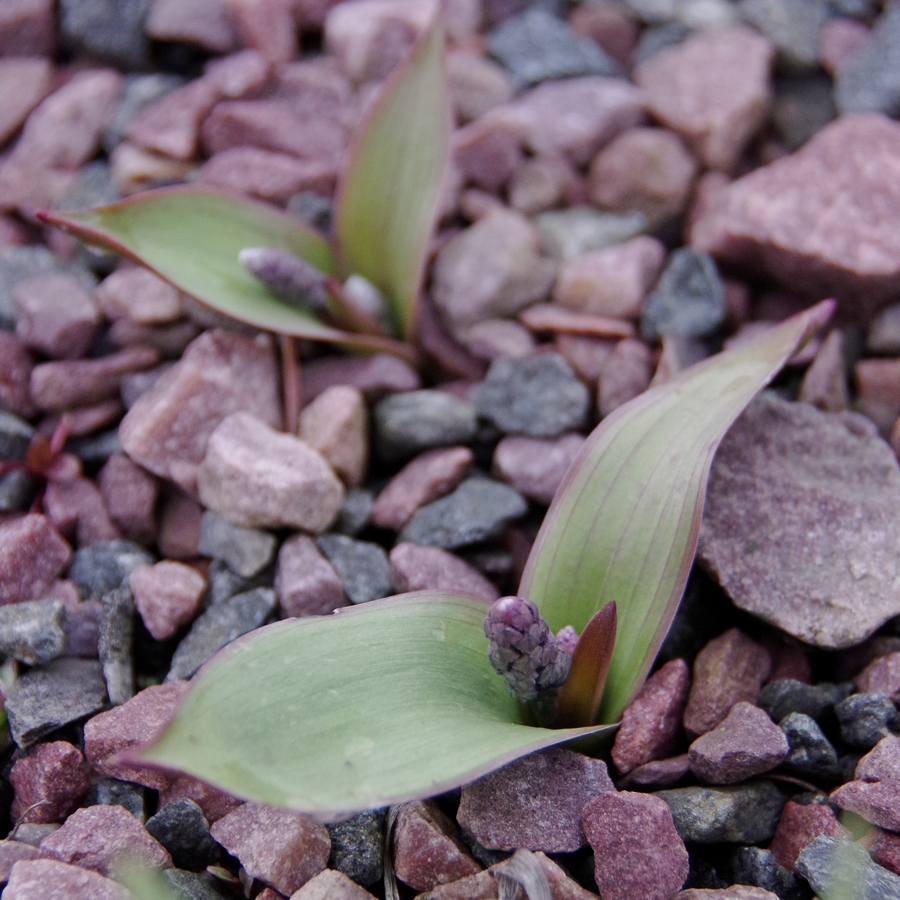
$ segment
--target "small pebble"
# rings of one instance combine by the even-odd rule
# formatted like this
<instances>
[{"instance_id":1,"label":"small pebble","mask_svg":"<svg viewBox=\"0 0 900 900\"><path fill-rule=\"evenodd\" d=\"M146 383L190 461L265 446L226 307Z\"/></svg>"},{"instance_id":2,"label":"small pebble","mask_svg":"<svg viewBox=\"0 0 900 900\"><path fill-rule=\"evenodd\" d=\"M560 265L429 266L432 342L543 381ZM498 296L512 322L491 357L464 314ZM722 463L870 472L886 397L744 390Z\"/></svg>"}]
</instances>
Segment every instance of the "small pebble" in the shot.
<instances>
[{"instance_id":1,"label":"small pebble","mask_svg":"<svg viewBox=\"0 0 900 900\"><path fill-rule=\"evenodd\" d=\"M201 517L199 551L203 555L224 561L235 572L245 578L251 578L256 575L272 562L276 553L277 541L274 535L261 529L241 527L233 524L222 516L211 510L206 510Z\"/></svg>"},{"instance_id":2,"label":"small pebble","mask_svg":"<svg viewBox=\"0 0 900 900\"><path fill-rule=\"evenodd\" d=\"M788 755L784 758L784 770L799 777L821 784L831 784L838 778L838 758L834 747L825 736L815 720L801 713L791 713L779 722L779 726L785 734L790 748Z\"/></svg>"},{"instance_id":3,"label":"small pebble","mask_svg":"<svg viewBox=\"0 0 900 900\"><path fill-rule=\"evenodd\" d=\"M146 829L169 853L175 866L180 869L185 869L196 872L204 870L218 861L220 856L220 849L209 833L209 826L199 806L187 797L168 803L146 822Z\"/></svg>"},{"instance_id":4,"label":"small pebble","mask_svg":"<svg viewBox=\"0 0 900 900\"><path fill-rule=\"evenodd\" d=\"M388 596L394 592L390 563L387 554L379 544L357 540L340 534L326 534L317 539L317 546L327 558L341 578L344 591L351 602L357 604Z\"/></svg>"},{"instance_id":5,"label":"small pebble","mask_svg":"<svg viewBox=\"0 0 900 900\"><path fill-rule=\"evenodd\" d=\"M842 739L850 746L858 750L870 750L883 738L891 733L891 726L898 710L890 699L883 694L867 693L858 693L847 697L834 707L839 721Z\"/></svg>"},{"instance_id":6,"label":"small pebble","mask_svg":"<svg viewBox=\"0 0 900 900\"><path fill-rule=\"evenodd\" d=\"M52 599L29 601L0 606L0 652L4 657L17 659L29 665L40 665L60 656L65 648L66 636L63 627L64 605L60 600Z\"/></svg>"},{"instance_id":7,"label":"small pebble","mask_svg":"<svg viewBox=\"0 0 900 900\"><path fill-rule=\"evenodd\" d=\"M96 544L76 551L67 575L78 587L84 599L100 599L106 594L122 585L134 569L154 562L153 557L140 545L127 541L111 541Z\"/></svg>"},{"instance_id":8,"label":"small pebble","mask_svg":"<svg viewBox=\"0 0 900 900\"><path fill-rule=\"evenodd\" d=\"M299 617L313 615L326 615L348 604L343 581L332 563L325 558L311 537L297 533L283 542L278 554L274 585L282 613L286 617Z\"/></svg>"},{"instance_id":9,"label":"small pebble","mask_svg":"<svg viewBox=\"0 0 900 900\"><path fill-rule=\"evenodd\" d=\"M186 624L192 620L198 611L206 586L206 581L196 569L179 562L165 560L150 566L140 566L128 577L136 608L147 629L156 640L162 641L171 638Z\"/></svg>"},{"instance_id":10,"label":"small pebble","mask_svg":"<svg viewBox=\"0 0 900 900\"><path fill-rule=\"evenodd\" d=\"M381 879L383 874L384 836L387 814L385 809L360 813L336 823L326 825L331 841L331 854L329 858L329 865L363 887L369 887Z\"/></svg>"}]
</instances>

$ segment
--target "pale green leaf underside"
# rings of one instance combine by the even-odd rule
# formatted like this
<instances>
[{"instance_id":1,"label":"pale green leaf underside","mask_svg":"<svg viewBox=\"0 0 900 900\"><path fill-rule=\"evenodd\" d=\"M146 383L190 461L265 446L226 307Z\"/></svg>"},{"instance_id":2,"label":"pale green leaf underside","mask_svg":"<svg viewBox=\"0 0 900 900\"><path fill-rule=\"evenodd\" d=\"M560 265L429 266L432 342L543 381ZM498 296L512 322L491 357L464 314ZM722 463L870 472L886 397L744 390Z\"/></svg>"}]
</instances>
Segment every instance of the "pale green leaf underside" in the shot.
<instances>
[{"instance_id":1,"label":"pale green leaf underside","mask_svg":"<svg viewBox=\"0 0 900 900\"><path fill-rule=\"evenodd\" d=\"M303 337L335 341L353 341L357 339L324 324L312 314L280 301L238 262L238 252L249 247L272 247L301 257L331 275L335 266L330 246L322 236L278 210L262 204L203 189L176 187L147 192L107 206L83 212L46 214L47 219L88 242L104 244L146 266L184 292L227 315L264 330Z\"/></svg>"},{"instance_id":2,"label":"pale green leaf underside","mask_svg":"<svg viewBox=\"0 0 900 900\"><path fill-rule=\"evenodd\" d=\"M483 625L487 604L467 597L423 592L375 601L331 616L286 621L260 630L230 645L200 671L171 725L157 741L139 753L142 760L195 775L238 796L327 816L381 806L445 791L524 754L598 729L548 730L522 725L518 705L488 662Z\"/></svg>"},{"instance_id":3,"label":"pale green leaf underside","mask_svg":"<svg viewBox=\"0 0 900 900\"><path fill-rule=\"evenodd\" d=\"M380 288L388 302L401 334L408 337L413 326L414 308L436 215L444 172L448 161L451 118L449 93L444 65L442 33L437 16L413 48L412 53L386 83L353 147L336 204L336 226L340 266L345 277L357 272Z\"/></svg>"},{"instance_id":4,"label":"pale green leaf underside","mask_svg":"<svg viewBox=\"0 0 900 900\"><path fill-rule=\"evenodd\" d=\"M676 380L646 392L602 421L587 441L548 512L528 562L519 591L538 605L554 631L570 624L580 633L594 613L612 600L618 607L618 633L599 720L614 723L643 681L675 614L694 556L709 469L717 444L743 409L772 378L812 330L826 320L833 307L827 300L742 346L694 366Z\"/></svg>"}]
</instances>

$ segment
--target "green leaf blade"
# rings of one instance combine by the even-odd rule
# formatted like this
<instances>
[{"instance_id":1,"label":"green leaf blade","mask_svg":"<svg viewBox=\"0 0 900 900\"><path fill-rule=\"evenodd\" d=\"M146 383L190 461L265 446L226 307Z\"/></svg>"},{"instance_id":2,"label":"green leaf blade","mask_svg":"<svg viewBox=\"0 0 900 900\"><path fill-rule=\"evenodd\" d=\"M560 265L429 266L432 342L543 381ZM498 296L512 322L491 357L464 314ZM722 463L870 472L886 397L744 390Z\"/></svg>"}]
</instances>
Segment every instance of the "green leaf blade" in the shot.
<instances>
[{"instance_id":1,"label":"green leaf blade","mask_svg":"<svg viewBox=\"0 0 900 900\"><path fill-rule=\"evenodd\" d=\"M611 600L617 603L618 632L598 721L615 722L646 676L677 609L695 553L707 479L715 449L734 420L810 334L828 319L834 305L828 300L772 329L769 333L691 368L672 382L646 392L605 419L590 436L551 505L526 566L518 593L536 603L554 631L571 624L580 633L594 614Z\"/></svg>"},{"instance_id":2,"label":"green leaf blade","mask_svg":"<svg viewBox=\"0 0 900 900\"><path fill-rule=\"evenodd\" d=\"M282 250L305 259L327 274L334 273L335 263L330 246L321 235L273 207L209 190L187 187L175 187L146 192L108 206L77 213L43 213L41 218L88 242L103 245L142 264L185 293L231 317L264 330L311 339L366 345L366 339L337 330L320 321L313 313L282 302L238 262L238 253L245 248L262 246Z\"/></svg>"},{"instance_id":3,"label":"green leaf blade","mask_svg":"<svg viewBox=\"0 0 900 900\"><path fill-rule=\"evenodd\" d=\"M450 153L451 111L443 52L443 38L438 15L419 39L408 57L385 83L351 149L349 165L342 178L335 210L339 262L343 278L355 273L363 276L382 291L401 334L408 338L414 330L416 301L424 271L431 236L436 220L442 184Z\"/></svg>"},{"instance_id":4,"label":"green leaf blade","mask_svg":"<svg viewBox=\"0 0 900 900\"><path fill-rule=\"evenodd\" d=\"M523 725L518 706L488 662L483 626L487 603L448 594L419 593L379 600L330 617L293 620L264 628L230 645L201 670L171 725L155 742L137 753L137 760L187 772L239 796L329 817L440 793L536 749L595 732L600 729L547 730Z\"/></svg>"}]
</instances>

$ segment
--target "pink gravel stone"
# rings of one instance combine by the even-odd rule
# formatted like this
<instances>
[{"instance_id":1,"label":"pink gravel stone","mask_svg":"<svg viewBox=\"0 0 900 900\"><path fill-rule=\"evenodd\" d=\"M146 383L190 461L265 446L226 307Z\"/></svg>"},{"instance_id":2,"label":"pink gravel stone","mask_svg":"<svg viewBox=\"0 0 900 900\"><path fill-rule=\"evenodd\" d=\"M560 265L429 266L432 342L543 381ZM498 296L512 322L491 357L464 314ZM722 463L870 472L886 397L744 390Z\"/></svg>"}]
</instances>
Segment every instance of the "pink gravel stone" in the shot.
<instances>
[{"instance_id":1,"label":"pink gravel stone","mask_svg":"<svg viewBox=\"0 0 900 900\"><path fill-rule=\"evenodd\" d=\"M70 561L72 553L70 547L53 528L45 515L29 514L24 516L0 523L0 605L43 598Z\"/></svg>"},{"instance_id":2,"label":"pink gravel stone","mask_svg":"<svg viewBox=\"0 0 900 900\"><path fill-rule=\"evenodd\" d=\"M9 881L3 892L5 900L133 900L133 895L122 885L93 871L49 859L36 859L17 862L13 867Z\"/></svg>"},{"instance_id":3,"label":"pink gravel stone","mask_svg":"<svg viewBox=\"0 0 900 900\"><path fill-rule=\"evenodd\" d=\"M689 748L690 768L701 781L713 784L734 784L775 768L787 755L790 749L784 733L763 710L747 702L738 702L731 709L725 719L714 728L696 739Z\"/></svg>"},{"instance_id":4,"label":"pink gravel stone","mask_svg":"<svg viewBox=\"0 0 900 900\"><path fill-rule=\"evenodd\" d=\"M657 281L665 260L665 248L657 239L647 236L640 236L622 244L578 256L562 264L553 293L554 302L572 310L615 319L638 319L645 299Z\"/></svg>"},{"instance_id":5,"label":"pink gravel stone","mask_svg":"<svg viewBox=\"0 0 900 900\"><path fill-rule=\"evenodd\" d=\"M157 475L171 479L190 493L196 489L197 469L204 456L209 437L218 424L228 415L239 410L249 410L268 425L279 427L281 420L277 371L271 341L266 337L254 338L220 330L206 331L189 345L181 360L136 401L121 423L119 434L124 449L136 462Z\"/></svg>"},{"instance_id":6,"label":"pink gravel stone","mask_svg":"<svg viewBox=\"0 0 900 900\"><path fill-rule=\"evenodd\" d=\"M48 60L38 57L12 56L0 59L0 147L22 126L30 112L44 99L50 89L54 67Z\"/></svg>"},{"instance_id":7,"label":"pink gravel stone","mask_svg":"<svg viewBox=\"0 0 900 900\"><path fill-rule=\"evenodd\" d=\"M203 509L195 500L176 488L172 488L164 497L161 505L159 530L157 540L160 553L164 558L179 559L190 559L199 555L199 547Z\"/></svg>"},{"instance_id":8,"label":"pink gravel stone","mask_svg":"<svg viewBox=\"0 0 900 900\"><path fill-rule=\"evenodd\" d=\"M123 266L104 279L95 291L95 299L104 315L111 320L127 319L144 324L170 323L182 317L184 312L180 294L178 290L148 270L138 266Z\"/></svg>"},{"instance_id":9,"label":"pink gravel stone","mask_svg":"<svg viewBox=\"0 0 900 900\"><path fill-rule=\"evenodd\" d=\"M857 814L870 823L891 831L900 831L900 737L889 735L877 743L871 752L861 758L855 770L855 780L841 786L830 795L829 802L841 808Z\"/></svg>"},{"instance_id":10,"label":"pink gravel stone","mask_svg":"<svg viewBox=\"0 0 900 900\"><path fill-rule=\"evenodd\" d=\"M53 54L56 46L56 24L54 0L6 0L0 9L0 56L49 56Z\"/></svg>"},{"instance_id":11,"label":"pink gravel stone","mask_svg":"<svg viewBox=\"0 0 900 900\"><path fill-rule=\"evenodd\" d=\"M348 606L349 602L344 592L342 579L331 564L318 549L314 541L308 535L296 534L284 541L278 553L274 585L282 612L285 617L300 617L314 615L327 615L339 608Z\"/></svg>"},{"instance_id":12,"label":"pink gravel stone","mask_svg":"<svg viewBox=\"0 0 900 900\"><path fill-rule=\"evenodd\" d=\"M151 368L159 362L159 353L154 348L137 346L121 350L107 356L91 359L75 359L57 360L36 365L32 371L30 387L32 398L40 408L51 411L64 411L73 406L86 406L117 397L119 393L121 378L124 374Z\"/></svg>"},{"instance_id":13,"label":"pink gravel stone","mask_svg":"<svg viewBox=\"0 0 900 900\"><path fill-rule=\"evenodd\" d=\"M637 66L634 77L637 85L647 92L647 109L665 125L681 135L708 167L729 172L735 167L746 145L766 119L771 101L770 72L774 55L772 42L744 24L724 28L699 31L673 47L665 48Z\"/></svg>"},{"instance_id":14,"label":"pink gravel stone","mask_svg":"<svg viewBox=\"0 0 900 900\"><path fill-rule=\"evenodd\" d=\"M681 724L690 686L690 675L687 663L682 659L674 659L666 663L650 677L623 713L622 722L617 732L611 755L616 768L622 775L653 760L664 758L674 750L681 730Z\"/></svg>"},{"instance_id":15,"label":"pink gravel stone","mask_svg":"<svg viewBox=\"0 0 900 900\"><path fill-rule=\"evenodd\" d=\"M66 638L64 656L90 658L96 659L98 655L99 627L102 615L102 606L99 600L82 601L77 587L70 581L59 581L48 590L48 597L59 599L63 602L66 611L63 622L63 628Z\"/></svg>"},{"instance_id":16,"label":"pink gravel stone","mask_svg":"<svg viewBox=\"0 0 900 900\"><path fill-rule=\"evenodd\" d=\"M451 96L457 120L463 124L473 121L490 109L509 101L515 92L515 86L510 73L496 63L471 50L451 48L447 55L447 67Z\"/></svg>"},{"instance_id":17,"label":"pink gravel stone","mask_svg":"<svg viewBox=\"0 0 900 900\"><path fill-rule=\"evenodd\" d=\"M330 196L333 192L337 174L336 164L323 160L302 160L284 153L278 153L251 147L235 147L216 154L201 167L197 182L231 190L236 193L259 198L283 205L295 194L302 191L311 191L322 196Z\"/></svg>"},{"instance_id":18,"label":"pink gravel stone","mask_svg":"<svg viewBox=\"0 0 900 900\"><path fill-rule=\"evenodd\" d=\"M829 333L805 374L801 383L798 400L809 403L826 412L839 412L849 408L850 403L846 365L845 342L841 330L835 329Z\"/></svg>"},{"instance_id":19,"label":"pink gravel stone","mask_svg":"<svg viewBox=\"0 0 900 900\"><path fill-rule=\"evenodd\" d=\"M129 580L136 607L147 629L154 638L161 641L171 638L197 614L206 586L206 581L196 569L179 562L165 560L155 564L140 566L131 573Z\"/></svg>"},{"instance_id":20,"label":"pink gravel stone","mask_svg":"<svg viewBox=\"0 0 900 900\"><path fill-rule=\"evenodd\" d=\"M690 773L689 754L685 753L680 755L661 760L654 760L639 766L630 771L626 780L628 784L644 787L664 787L672 785L684 778Z\"/></svg>"},{"instance_id":21,"label":"pink gravel stone","mask_svg":"<svg viewBox=\"0 0 900 900\"><path fill-rule=\"evenodd\" d=\"M169 774L149 767L129 765L116 757L131 748L151 741L170 721L189 686L187 681L172 681L146 688L122 705L94 716L84 726L85 756L95 771L110 777L138 783L157 790L166 787L171 779Z\"/></svg>"},{"instance_id":22,"label":"pink gravel stone","mask_svg":"<svg viewBox=\"0 0 900 900\"><path fill-rule=\"evenodd\" d=\"M101 319L97 306L79 279L67 274L46 274L31 277L18 282L12 290L16 317L16 335L23 344L48 356L61 359L76 359L86 354L98 331Z\"/></svg>"},{"instance_id":23,"label":"pink gravel stone","mask_svg":"<svg viewBox=\"0 0 900 900\"><path fill-rule=\"evenodd\" d=\"M756 170L727 186L692 225L690 244L740 269L771 277L787 287L818 298L835 295L853 317L861 317L895 296L900 285L900 235L889 224L900 211L900 125L877 113L845 116L826 126L796 153Z\"/></svg>"},{"instance_id":24,"label":"pink gravel stone","mask_svg":"<svg viewBox=\"0 0 900 900\"><path fill-rule=\"evenodd\" d=\"M546 82L524 93L509 106L524 128L524 143L535 154L563 154L577 166L586 165L602 147L620 132L641 124L644 118L642 92L623 79L590 76Z\"/></svg>"},{"instance_id":25,"label":"pink gravel stone","mask_svg":"<svg viewBox=\"0 0 900 900\"><path fill-rule=\"evenodd\" d=\"M290 895L326 868L330 852L331 842L325 826L303 814L258 803L246 803L213 824L210 831L214 839L239 860L242 866L250 876L257 878L286 895Z\"/></svg>"},{"instance_id":26,"label":"pink gravel stone","mask_svg":"<svg viewBox=\"0 0 900 900\"><path fill-rule=\"evenodd\" d=\"M869 848L873 861L900 876L900 834L883 831L878 831L874 841Z\"/></svg>"},{"instance_id":27,"label":"pink gravel stone","mask_svg":"<svg viewBox=\"0 0 900 900\"><path fill-rule=\"evenodd\" d=\"M472 465L473 455L468 447L453 447L424 452L401 469L381 492L376 499L371 519L377 526L398 531L410 520L417 509L450 492L461 483Z\"/></svg>"},{"instance_id":28,"label":"pink gravel stone","mask_svg":"<svg viewBox=\"0 0 900 900\"><path fill-rule=\"evenodd\" d=\"M348 385L337 385L325 390L302 410L299 423L299 437L322 455L347 486L354 487L363 483L368 469L369 455L369 416L364 396L359 389Z\"/></svg>"},{"instance_id":29,"label":"pink gravel stone","mask_svg":"<svg viewBox=\"0 0 900 900\"><path fill-rule=\"evenodd\" d=\"M854 367L854 378L859 409L877 425L882 435L887 435L900 414L900 359L861 359Z\"/></svg>"},{"instance_id":30,"label":"pink gravel stone","mask_svg":"<svg viewBox=\"0 0 900 900\"><path fill-rule=\"evenodd\" d=\"M885 656L875 659L858 675L854 681L857 691L883 694L889 697L895 704L900 702L900 652L894 652Z\"/></svg>"},{"instance_id":31,"label":"pink gravel stone","mask_svg":"<svg viewBox=\"0 0 900 900\"><path fill-rule=\"evenodd\" d=\"M521 160L522 127L508 113L487 114L454 133L453 151L455 163L466 180L487 191L495 193L501 190L515 172Z\"/></svg>"},{"instance_id":32,"label":"pink gravel stone","mask_svg":"<svg viewBox=\"0 0 900 900\"><path fill-rule=\"evenodd\" d=\"M196 778L186 775L174 775L168 784L162 787L159 794L159 809L163 808L169 803L182 798L190 799L199 806L207 822L214 823L240 807L243 801Z\"/></svg>"},{"instance_id":33,"label":"pink gravel stone","mask_svg":"<svg viewBox=\"0 0 900 900\"><path fill-rule=\"evenodd\" d=\"M778 863L792 873L797 872L796 863L801 851L817 837L822 836L850 838L849 832L838 821L831 807L826 804L800 804L789 800L783 809L770 846L770 850Z\"/></svg>"},{"instance_id":34,"label":"pink gravel stone","mask_svg":"<svg viewBox=\"0 0 900 900\"><path fill-rule=\"evenodd\" d=\"M13 765L9 779L15 793L10 815L15 822L45 823L61 821L78 808L90 786L84 757L78 749L66 741L55 741L40 744L29 756L18 759Z\"/></svg>"},{"instance_id":35,"label":"pink gravel stone","mask_svg":"<svg viewBox=\"0 0 900 900\"><path fill-rule=\"evenodd\" d=\"M554 336L554 347L566 360L580 379L589 385L597 381L614 348L620 342L616 339L587 337L582 335L565 334L561 333Z\"/></svg>"},{"instance_id":36,"label":"pink gravel stone","mask_svg":"<svg viewBox=\"0 0 900 900\"><path fill-rule=\"evenodd\" d=\"M566 203L584 202L582 178L568 160L561 156L552 156L547 154L528 158L519 164L511 176L507 191L509 205L514 209L527 215L532 215Z\"/></svg>"},{"instance_id":37,"label":"pink gravel stone","mask_svg":"<svg viewBox=\"0 0 900 900\"><path fill-rule=\"evenodd\" d=\"M429 891L437 885L452 882L479 872L482 868L468 853L452 821L443 814L433 801L416 801L402 806L398 814L393 836L394 864L397 877L417 891Z\"/></svg>"},{"instance_id":38,"label":"pink gravel stone","mask_svg":"<svg viewBox=\"0 0 900 900\"><path fill-rule=\"evenodd\" d=\"M258 418L246 412L238 412L226 417L215 429L209 439L206 454L197 472L197 482L201 502L234 524L246 528L260 528L288 526L317 533L324 531L334 522L344 498L344 487L323 457L302 440L270 428Z\"/></svg>"},{"instance_id":39,"label":"pink gravel stone","mask_svg":"<svg viewBox=\"0 0 900 900\"><path fill-rule=\"evenodd\" d=\"M474 835L478 842L489 849L511 850L520 847L547 852L572 852L584 846L586 839L581 823L581 810L589 798L614 789L603 761L589 758L569 750L551 748L520 759L463 787L457 818L461 826Z\"/></svg>"},{"instance_id":40,"label":"pink gravel stone","mask_svg":"<svg viewBox=\"0 0 900 900\"><path fill-rule=\"evenodd\" d=\"M474 325L467 331L467 347L472 354L480 359L491 361L503 356L522 359L533 354L536 346L536 341L528 329L516 322L506 319L488 319Z\"/></svg>"},{"instance_id":41,"label":"pink gravel stone","mask_svg":"<svg viewBox=\"0 0 900 900\"><path fill-rule=\"evenodd\" d=\"M538 439L521 436L507 436L500 441L495 449L492 464L492 472L521 494L542 504L549 505L570 466L586 440L582 435L574 433L552 440Z\"/></svg>"},{"instance_id":42,"label":"pink gravel stone","mask_svg":"<svg viewBox=\"0 0 900 900\"><path fill-rule=\"evenodd\" d=\"M376 900L373 895L341 872L331 869L326 869L314 877L296 892L292 894L290 900ZM261 894L256 900L263 900ZM273 894L272 900L277 900Z\"/></svg>"},{"instance_id":43,"label":"pink gravel stone","mask_svg":"<svg viewBox=\"0 0 900 900\"><path fill-rule=\"evenodd\" d=\"M697 656L693 668L693 681L684 717L684 726L689 735L696 736L704 734L717 726L737 702L745 701L755 705L761 686L766 680L771 667L771 659L768 651L735 627L707 643Z\"/></svg>"},{"instance_id":44,"label":"pink gravel stone","mask_svg":"<svg viewBox=\"0 0 900 900\"><path fill-rule=\"evenodd\" d=\"M0 409L5 409L24 418L31 418L37 411L30 395L30 378L34 363L33 358L22 342L11 333L6 331L0 331Z\"/></svg>"},{"instance_id":45,"label":"pink gravel stone","mask_svg":"<svg viewBox=\"0 0 900 900\"><path fill-rule=\"evenodd\" d=\"M568 17L568 24L575 33L592 40L627 69L630 65L632 55L640 36L640 25L626 5L608 0L598 0L576 7Z\"/></svg>"},{"instance_id":46,"label":"pink gravel stone","mask_svg":"<svg viewBox=\"0 0 900 900\"><path fill-rule=\"evenodd\" d=\"M676 831L671 812L664 801L652 795L629 792L609 791L591 799L585 804L582 816L585 833L594 853L596 882L604 900L672 900L688 876L689 859L686 847Z\"/></svg>"},{"instance_id":47,"label":"pink gravel stone","mask_svg":"<svg viewBox=\"0 0 900 900\"><path fill-rule=\"evenodd\" d=\"M156 509L160 493L159 481L123 454L117 453L111 455L100 471L98 477L99 487L111 519L126 538L148 544L153 544L157 534Z\"/></svg>"},{"instance_id":48,"label":"pink gravel stone","mask_svg":"<svg viewBox=\"0 0 900 900\"><path fill-rule=\"evenodd\" d=\"M588 193L591 203L600 208L619 212L642 211L653 225L669 222L684 212L698 171L697 163L677 135L668 130L655 128L637 128L622 132L593 159L588 178Z\"/></svg>"},{"instance_id":49,"label":"pink gravel stone","mask_svg":"<svg viewBox=\"0 0 900 900\"><path fill-rule=\"evenodd\" d=\"M417 372L397 357L385 353L365 357L332 356L314 360L305 365L303 371L304 399L308 402L316 397L329 387L342 384L354 386L360 390L369 402L380 399L389 393L416 390L421 387L421 380Z\"/></svg>"},{"instance_id":50,"label":"pink gravel stone","mask_svg":"<svg viewBox=\"0 0 900 900\"><path fill-rule=\"evenodd\" d=\"M70 481L53 480L47 486L43 500L44 509L48 519L58 532L69 538L79 547L85 547L95 543L119 539L121 535L109 517L100 491L92 480L85 478L77 478Z\"/></svg>"},{"instance_id":51,"label":"pink gravel stone","mask_svg":"<svg viewBox=\"0 0 900 900\"><path fill-rule=\"evenodd\" d=\"M597 337L610 337L629 338L635 336L635 329L632 323L569 310L553 303L539 303L528 307L519 314L519 322L536 332L569 333Z\"/></svg>"},{"instance_id":52,"label":"pink gravel stone","mask_svg":"<svg viewBox=\"0 0 900 900\"><path fill-rule=\"evenodd\" d=\"M162 41L175 41L198 45L215 53L227 53L237 48L237 39L233 23L223 0L154 0L147 15L145 30L149 37Z\"/></svg>"},{"instance_id":53,"label":"pink gravel stone","mask_svg":"<svg viewBox=\"0 0 900 900\"><path fill-rule=\"evenodd\" d=\"M96 805L79 809L68 817L61 828L47 836L41 843L41 848L61 861L114 877L126 854L131 861L137 860L144 865L154 868L170 868L172 864L169 854L146 830L138 820L121 805Z\"/></svg>"},{"instance_id":54,"label":"pink gravel stone","mask_svg":"<svg viewBox=\"0 0 900 900\"><path fill-rule=\"evenodd\" d=\"M601 419L643 392L649 387L652 375L652 355L650 349L640 340L628 338L618 342L604 363L599 377L597 403Z\"/></svg>"},{"instance_id":55,"label":"pink gravel stone","mask_svg":"<svg viewBox=\"0 0 900 900\"><path fill-rule=\"evenodd\" d=\"M837 18L826 22L822 26L819 33L819 57L822 67L832 76L836 75L846 61L867 42L871 34L870 29L863 24L849 19Z\"/></svg>"},{"instance_id":56,"label":"pink gravel stone","mask_svg":"<svg viewBox=\"0 0 900 900\"><path fill-rule=\"evenodd\" d=\"M434 547L428 547L407 543L400 543L393 548L389 555L394 586L398 593L423 590L447 591L494 602L500 595L496 587L476 569L450 552Z\"/></svg>"},{"instance_id":57,"label":"pink gravel stone","mask_svg":"<svg viewBox=\"0 0 900 900\"><path fill-rule=\"evenodd\" d=\"M30 860L46 858L46 854L38 848L20 840L10 839L0 840L0 884L9 881L11 869L19 860Z\"/></svg>"},{"instance_id":58,"label":"pink gravel stone","mask_svg":"<svg viewBox=\"0 0 900 900\"><path fill-rule=\"evenodd\" d=\"M242 46L256 50L273 66L290 62L298 54L298 36L292 0L225 0L225 5Z\"/></svg>"}]
</instances>

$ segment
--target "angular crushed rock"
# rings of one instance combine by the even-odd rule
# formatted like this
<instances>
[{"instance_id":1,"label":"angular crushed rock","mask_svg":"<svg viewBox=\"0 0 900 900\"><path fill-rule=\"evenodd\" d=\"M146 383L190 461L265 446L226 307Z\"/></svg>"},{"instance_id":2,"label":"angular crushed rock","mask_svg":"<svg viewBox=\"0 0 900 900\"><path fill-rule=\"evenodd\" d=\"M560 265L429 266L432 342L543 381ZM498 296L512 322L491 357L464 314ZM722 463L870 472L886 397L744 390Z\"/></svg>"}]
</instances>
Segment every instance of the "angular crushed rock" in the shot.
<instances>
[{"instance_id":1,"label":"angular crushed rock","mask_svg":"<svg viewBox=\"0 0 900 900\"><path fill-rule=\"evenodd\" d=\"M18 759L13 765L9 778L15 794L10 813L15 822L45 823L62 821L77 808L87 793L90 785L83 755L76 747L65 741L55 741L40 744L29 756Z\"/></svg>"},{"instance_id":2,"label":"angular crushed rock","mask_svg":"<svg viewBox=\"0 0 900 900\"><path fill-rule=\"evenodd\" d=\"M888 734L869 753L861 758L856 768L855 779L840 787L830 795L829 801L840 808L853 812L875 825L893 831L900 831L900 737Z\"/></svg>"},{"instance_id":3,"label":"angular crushed rock","mask_svg":"<svg viewBox=\"0 0 900 900\"><path fill-rule=\"evenodd\" d=\"M796 864L800 853L818 836L838 837L849 837L849 833L838 821L830 805L823 803L815 803L804 805L790 800L784 807L770 847L772 853L778 863L792 873L797 871Z\"/></svg>"},{"instance_id":4,"label":"angular crushed rock","mask_svg":"<svg viewBox=\"0 0 900 900\"><path fill-rule=\"evenodd\" d=\"M72 558L71 548L59 535L44 515L29 514L0 524L0 605L41 599Z\"/></svg>"},{"instance_id":5,"label":"angular crushed rock","mask_svg":"<svg viewBox=\"0 0 900 900\"><path fill-rule=\"evenodd\" d=\"M7 900L133 900L133 895L119 883L96 872L74 865L70 865L51 859L23 860L13 866L8 884L3 892Z\"/></svg>"},{"instance_id":6,"label":"angular crushed rock","mask_svg":"<svg viewBox=\"0 0 900 900\"><path fill-rule=\"evenodd\" d=\"M390 563L387 554L380 545L372 542L358 540L339 534L326 534L316 540L317 546L325 555L341 578L344 591L351 602L357 604L387 596L393 592L393 582Z\"/></svg>"},{"instance_id":7,"label":"angular crushed rock","mask_svg":"<svg viewBox=\"0 0 900 900\"><path fill-rule=\"evenodd\" d=\"M244 578L251 578L263 570L272 560L275 554L277 543L275 536L261 529L244 528L234 524L211 510L206 510L201 517L199 552L204 555L225 561L232 570Z\"/></svg>"},{"instance_id":8,"label":"angular crushed rock","mask_svg":"<svg viewBox=\"0 0 900 900\"><path fill-rule=\"evenodd\" d=\"M835 649L857 644L900 610L900 513L900 468L889 446L854 420L767 395L754 402L728 432L713 461L697 557L722 585L737 606L815 646Z\"/></svg>"},{"instance_id":9,"label":"angular crushed rock","mask_svg":"<svg viewBox=\"0 0 900 900\"><path fill-rule=\"evenodd\" d=\"M348 599L344 591L344 583L333 565L322 554L311 537L296 533L282 544L278 554L274 586L282 612L285 617L298 617L312 615L326 615L341 607L348 605Z\"/></svg>"},{"instance_id":10,"label":"angular crushed rock","mask_svg":"<svg viewBox=\"0 0 900 900\"><path fill-rule=\"evenodd\" d=\"M492 602L499 598L499 590L476 569L455 555L436 547L425 547L410 543L400 543L392 549L389 556L394 586L398 593L422 590L447 591L474 597Z\"/></svg>"},{"instance_id":11,"label":"angular crushed rock","mask_svg":"<svg viewBox=\"0 0 900 900\"><path fill-rule=\"evenodd\" d=\"M800 855L797 864L797 871L808 881L815 892L821 896L833 896L852 895L855 900L900 900L900 877L873 862L865 848L850 841L825 836L816 838Z\"/></svg>"},{"instance_id":12,"label":"angular crushed rock","mask_svg":"<svg viewBox=\"0 0 900 900\"><path fill-rule=\"evenodd\" d=\"M66 637L62 624L65 607L61 600L49 598L44 600L28 601L0 606L0 654L8 658L17 659L29 665L43 664L61 655L65 649Z\"/></svg>"}]
</instances>

